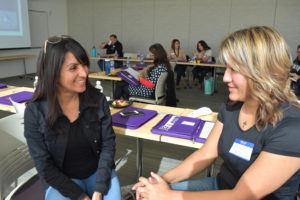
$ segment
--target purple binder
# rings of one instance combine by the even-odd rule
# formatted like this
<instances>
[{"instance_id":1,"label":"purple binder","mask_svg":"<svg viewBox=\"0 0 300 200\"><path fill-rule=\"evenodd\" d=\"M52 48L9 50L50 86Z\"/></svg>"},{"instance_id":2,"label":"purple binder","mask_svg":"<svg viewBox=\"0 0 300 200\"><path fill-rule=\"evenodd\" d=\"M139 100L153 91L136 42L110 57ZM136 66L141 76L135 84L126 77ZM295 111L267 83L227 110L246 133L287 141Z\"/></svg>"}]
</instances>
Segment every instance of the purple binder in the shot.
<instances>
[{"instance_id":1,"label":"purple binder","mask_svg":"<svg viewBox=\"0 0 300 200\"><path fill-rule=\"evenodd\" d=\"M14 101L20 103L24 102L28 100L33 96L33 92L25 91L21 91L23 92L20 92L9 95L1 97L0 98L0 104L8 105L12 105L11 101L10 101L9 97Z\"/></svg>"},{"instance_id":2,"label":"purple binder","mask_svg":"<svg viewBox=\"0 0 300 200\"><path fill-rule=\"evenodd\" d=\"M123 79L125 81L131 85L135 87L139 87L140 86L140 82L134 77L126 71L121 71L116 74Z\"/></svg>"},{"instance_id":3,"label":"purple binder","mask_svg":"<svg viewBox=\"0 0 300 200\"><path fill-rule=\"evenodd\" d=\"M143 124L147 122L157 115L157 111L139 108L137 108L129 106L129 107L126 108L112 115L112 120L113 126L116 126L131 129L136 129L143 125ZM133 110L141 111L145 114L143 115L139 115L124 117L123 118L120 114L120 112L134 111Z\"/></svg>"},{"instance_id":4,"label":"purple binder","mask_svg":"<svg viewBox=\"0 0 300 200\"><path fill-rule=\"evenodd\" d=\"M7 84L1 84L0 82L0 89L7 88Z\"/></svg>"},{"instance_id":5,"label":"purple binder","mask_svg":"<svg viewBox=\"0 0 300 200\"><path fill-rule=\"evenodd\" d=\"M199 136L202 130L205 123L205 121L197 118L186 117L184 116L179 116L168 114L157 124L151 129L151 132L157 134L183 138L196 141L197 142L203 143L207 140L204 138L200 138Z\"/></svg>"}]
</instances>

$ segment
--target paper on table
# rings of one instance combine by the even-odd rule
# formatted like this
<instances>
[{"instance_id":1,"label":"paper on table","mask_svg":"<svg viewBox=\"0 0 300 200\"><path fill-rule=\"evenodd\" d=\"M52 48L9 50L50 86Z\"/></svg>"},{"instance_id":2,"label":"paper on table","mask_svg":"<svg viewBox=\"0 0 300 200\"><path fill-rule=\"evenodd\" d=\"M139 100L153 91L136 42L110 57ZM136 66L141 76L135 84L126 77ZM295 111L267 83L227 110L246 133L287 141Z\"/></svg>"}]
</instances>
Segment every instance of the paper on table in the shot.
<instances>
[{"instance_id":1,"label":"paper on table","mask_svg":"<svg viewBox=\"0 0 300 200\"><path fill-rule=\"evenodd\" d=\"M126 69L125 71L126 71L136 79L138 80L138 72L135 70L129 67L129 68Z\"/></svg>"},{"instance_id":2,"label":"paper on table","mask_svg":"<svg viewBox=\"0 0 300 200\"><path fill-rule=\"evenodd\" d=\"M214 122L210 122L206 121L204 124L204 126L199 136L201 138L205 138L206 140L211 131L215 123Z\"/></svg>"}]
</instances>

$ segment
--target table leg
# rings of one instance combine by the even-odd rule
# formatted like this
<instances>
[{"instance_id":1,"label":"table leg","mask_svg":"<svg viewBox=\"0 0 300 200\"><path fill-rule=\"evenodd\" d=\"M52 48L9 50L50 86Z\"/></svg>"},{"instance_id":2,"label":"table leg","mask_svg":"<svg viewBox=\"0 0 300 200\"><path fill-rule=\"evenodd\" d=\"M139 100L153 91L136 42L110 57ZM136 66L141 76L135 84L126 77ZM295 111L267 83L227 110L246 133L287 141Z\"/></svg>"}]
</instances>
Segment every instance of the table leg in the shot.
<instances>
[{"instance_id":1,"label":"table leg","mask_svg":"<svg viewBox=\"0 0 300 200\"><path fill-rule=\"evenodd\" d=\"M25 58L23 58L24 74L24 79L28 78L27 77L26 65Z\"/></svg>"},{"instance_id":2,"label":"table leg","mask_svg":"<svg viewBox=\"0 0 300 200\"><path fill-rule=\"evenodd\" d=\"M143 139L139 138L137 138L137 145L136 152L137 150L136 159L137 177L137 182L139 178L141 175L142 177L142 169L143 165L142 167L143 162L142 157L143 159Z\"/></svg>"},{"instance_id":3,"label":"table leg","mask_svg":"<svg viewBox=\"0 0 300 200\"><path fill-rule=\"evenodd\" d=\"M214 71L213 75L214 85L214 93L218 92L217 91L217 86L216 73L216 67L214 67L213 71Z\"/></svg>"},{"instance_id":4,"label":"table leg","mask_svg":"<svg viewBox=\"0 0 300 200\"><path fill-rule=\"evenodd\" d=\"M114 98L115 86L115 81L114 80L110 82L112 82L111 88L112 86L111 93L111 98L113 99Z\"/></svg>"}]
</instances>

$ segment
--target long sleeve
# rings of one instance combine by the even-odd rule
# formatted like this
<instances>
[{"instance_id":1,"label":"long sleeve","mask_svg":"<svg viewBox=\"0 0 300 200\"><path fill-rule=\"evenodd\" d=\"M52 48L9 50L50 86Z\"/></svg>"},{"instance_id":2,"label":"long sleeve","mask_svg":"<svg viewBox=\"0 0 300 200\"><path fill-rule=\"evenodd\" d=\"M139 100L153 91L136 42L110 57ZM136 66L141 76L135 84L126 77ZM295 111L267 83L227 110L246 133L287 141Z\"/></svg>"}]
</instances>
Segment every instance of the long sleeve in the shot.
<instances>
[{"instance_id":1,"label":"long sleeve","mask_svg":"<svg viewBox=\"0 0 300 200\"><path fill-rule=\"evenodd\" d=\"M96 181L94 189L99 192L103 194L107 194L110 184L111 176L111 172L114 167L115 144L115 135L114 131L112 127L112 120L108 104L103 95L102 95L100 104L100 108L99 115L103 117L101 121L101 133L101 150L99 162L98 167L96 174Z\"/></svg>"},{"instance_id":2,"label":"long sleeve","mask_svg":"<svg viewBox=\"0 0 300 200\"><path fill-rule=\"evenodd\" d=\"M53 159L48 150L44 136L43 128L41 127L47 128L44 124L39 123L46 122L39 117L37 113L38 111L31 105L33 104L28 104L25 111L24 118L24 133L29 149L30 153L40 177L49 185L56 189L63 195L72 199L81 199L85 194L81 188L74 182L60 171L55 164Z\"/></svg>"}]
</instances>

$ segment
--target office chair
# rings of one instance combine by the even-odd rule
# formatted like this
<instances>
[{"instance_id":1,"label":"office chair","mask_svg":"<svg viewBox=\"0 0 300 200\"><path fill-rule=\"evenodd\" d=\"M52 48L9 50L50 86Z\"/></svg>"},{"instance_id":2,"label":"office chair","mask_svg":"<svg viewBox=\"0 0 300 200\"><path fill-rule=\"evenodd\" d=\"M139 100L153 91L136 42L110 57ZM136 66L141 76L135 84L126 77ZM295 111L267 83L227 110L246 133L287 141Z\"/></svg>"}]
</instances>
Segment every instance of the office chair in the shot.
<instances>
[{"instance_id":1,"label":"office chair","mask_svg":"<svg viewBox=\"0 0 300 200\"><path fill-rule=\"evenodd\" d=\"M146 103L160 105L164 105L166 100L166 81L168 76L168 72L162 72L157 82L155 89L155 95L154 99L152 98L147 98L135 96L130 97L129 100L134 101Z\"/></svg>"}]
</instances>

